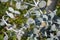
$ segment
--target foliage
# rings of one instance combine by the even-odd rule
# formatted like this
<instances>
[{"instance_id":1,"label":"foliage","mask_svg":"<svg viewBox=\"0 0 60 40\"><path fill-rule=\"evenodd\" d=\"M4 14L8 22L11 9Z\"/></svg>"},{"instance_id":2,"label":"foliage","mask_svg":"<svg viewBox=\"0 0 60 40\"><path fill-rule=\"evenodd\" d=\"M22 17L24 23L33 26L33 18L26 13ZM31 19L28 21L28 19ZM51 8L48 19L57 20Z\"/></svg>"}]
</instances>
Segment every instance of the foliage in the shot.
<instances>
[{"instance_id":1,"label":"foliage","mask_svg":"<svg viewBox=\"0 0 60 40\"><path fill-rule=\"evenodd\" d=\"M26 22L27 20L27 18L24 18L23 13L24 15L27 11L28 10L32 7L29 5L28 9L26 9L22 11L23 10L17 10L20 11L22 13L18 16L17 16L15 20L11 19L9 19L10 23L14 23L14 21L17 25L18 28L18 25L22 25L21 24ZM0 2L0 18L7 13L4 12L9 8L7 7L11 6L10 4L9 6L9 2L3 3ZM56 10L57 8L57 11L58 9L57 14L60 18L60 5L57 4ZM9 37L9 40L17 40L16 37L16 35L11 36L13 37ZM4 34L2 34L4 33L0 34L0 40L3 40ZM18 9L15 8L15 3L14 1L12 7L16 10ZM22 37L22 40L26 40L27 37ZM0 26L0 30L4 30L6 30L2 28L5 28ZM5 31L8 33L9 36L11 31ZM28 0L27 0L23 0L27 2L33 2ZM35 16L32 16L32 18L35 18ZM32 27L32 25L30 29L34 28ZM1 32L2 31L0 31L0 32ZM60 0L59 0L59 1L60 1Z\"/></svg>"}]
</instances>

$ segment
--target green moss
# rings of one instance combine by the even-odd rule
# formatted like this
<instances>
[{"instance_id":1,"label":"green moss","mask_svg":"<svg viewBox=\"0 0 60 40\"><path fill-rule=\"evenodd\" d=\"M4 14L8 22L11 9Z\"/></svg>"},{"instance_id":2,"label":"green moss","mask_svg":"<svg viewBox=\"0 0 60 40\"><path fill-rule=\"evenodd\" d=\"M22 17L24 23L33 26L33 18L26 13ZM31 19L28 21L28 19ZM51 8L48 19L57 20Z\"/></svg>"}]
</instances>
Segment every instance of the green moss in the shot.
<instances>
[{"instance_id":1,"label":"green moss","mask_svg":"<svg viewBox=\"0 0 60 40\"><path fill-rule=\"evenodd\" d=\"M60 6L57 6L57 14L60 18Z\"/></svg>"},{"instance_id":2,"label":"green moss","mask_svg":"<svg viewBox=\"0 0 60 40\"><path fill-rule=\"evenodd\" d=\"M0 40L3 40L3 34L0 35Z\"/></svg>"}]
</instances>

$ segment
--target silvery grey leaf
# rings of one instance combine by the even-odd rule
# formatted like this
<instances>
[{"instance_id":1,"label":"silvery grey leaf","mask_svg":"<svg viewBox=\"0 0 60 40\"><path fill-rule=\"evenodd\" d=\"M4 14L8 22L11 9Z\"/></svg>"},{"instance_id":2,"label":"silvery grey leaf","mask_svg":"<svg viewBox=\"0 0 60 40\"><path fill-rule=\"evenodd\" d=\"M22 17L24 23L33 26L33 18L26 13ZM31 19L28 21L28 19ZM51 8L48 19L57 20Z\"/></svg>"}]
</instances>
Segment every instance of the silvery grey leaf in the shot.
<instances>
[{"instance_id":1,"label":"silvery grey leaf","mask_svg":"<svg viewBox=\"0 0 60 40\"><path fill-rule=\"evenodd\" d=\"M38 18L38 20L42 22L44 20L42 18Z\"/></svg>"},{"instance_id":2,"label":"silvery grey leaf","mask_svg":"<svg viewBox=\"0 0 60 40\"><path fill-rule=\"evenodd\" d=\"M29 13L27 13L23 15L25 16L23 17L29 18L30 14L29 16Z\"/></svg>"},{"instance_id":3,"label":"silvery grey leaf","mask_svg":"<svg viewBox=\"0 0 60 40\"><path fill-rule=\"evenodd\" d=\"M13 1L19 2L23 2L23 0L15 0Z\"/></svg>"},{"instance_id":4,"label":"silvery grey leaf","mask_svg":"<svg viewBox=\"0 0 60 40\"><path fill-rule=\"evenodd\" d=\"M57 10L56 8L53 12L56 16L56 14Z\"/></svg>"},{"instance_id":5,"label":"silvery grey leaf","mask_svg":"<svg viewBox=\"0 0 60 40\"><path fill-rule=\"evenodd\" d=\"M42 8L46 6L46 2L42 0L39 4L39 7Z\"/></svg>"},{"instance_id":6,"label":"silvery grey leaf","mask_svg":"<svg viewBox=\"0 0 60 40\"><path fill-rule=\"evenodd\" d=\"M9 24L5 21L8 21L9 18L8 18L5 20L3 15L1 21L0 25L2 26L6 24L8 27Z\"/></svg>"},{"instance_id":7,"label":"silvery grey leaf","mask_svg":"<svg viewBox=\"0 0 60 40\"><path fill-rule=\"evenodd\" d=\"M19 30L18 31L16 35L18 40L21 40L21 36L25 33L23 31Z\"/></svg>"},{"instance_id":8,"label":"silvery grey leaf","mask_svg":"<svg viewBox=\"0 0 60 40\"><path fill-rule=\"evenodd\" d=\"M28 5L35 6L34 4L29 4L31 3L23 2Z\"/></svg>"},{"instance_id":9,"label":"silvery grey leaf","mask_svg":"<svg viewBox=\"0 0 60 40\"><path fill-rule=\"evenodd\" d=\"M5 25L9 27L10 26L12 25L10 24L8 24L4 18L4 16L2 16L2 21Z\"/></svg>"},{"instance_id":10,"label":"silvery grey leaf","mask_svg":"<svg viewBox=\"0 0 60 40\"><path fill-rule=\"evenodd\" d=\"M17 35L17 39L20 40L21 40L21 36L19 35Z\"/></svg>"},{"instance_id":11,"label":"silvery grey leaf","mask_svg":"<svg viewBox=\"0 0 60 40\"><path fill-rule=\"evenodd\" d=\"M47 38L47 33L45 31L45 35Z\"/></svg>"},{"instance_id":12,"label":"silvery grey leaf","mask_svg":"<svg viewBox=\"0 0 60 40\"><path fill-rule=\"evenodd\" d=\"M19 9L21 8L21 2L16 2L16 8Z\"/></svg>"},{"instance_id":13,"label":"silvery grey leaf","mask_svg":"<svg viewBox=\"0 0 60 40\"><path fill-rule=\"evenodd\" d=\"M30 26L27 22L25 27L27 28L30 28Z\"/></svg>"},{"instance_id":14,"label":"silvery grey leaf","mask_svg":"<svg viewBox=\"0 0 60 40\"><path fill-rule=\"evenodd\" d=\"M3 23L7 25L9 23L7 23L5 19L4 21L4 16L2 16L2 22L5 22Z\"/></svg>"},{"instance_id":15,"label":"silvery grey leaf","mask_svg":"<svg viewBox=\"0 0 60 40\"><path fill-rule=\"evenodd\" d=\"M58 31L57 34L57 36L60 36L60 31Z\"/></svg>"},{"instance_id":16,"label":"silvery grey leaf","mask_svg":"<svg viewBox=\"0 0 60 40\"><path fill-rule=\"evenodd\" d=\"M43 19L44 18L48 20L48 16L47 15L43 15Z\"/></svg>"},{"instance_id":17,"label":"silvery grey leaf","mask_svg":"<svg viewBox=\"0 0 60 40\"><path fill-rule=\"evenodd\" d=\"M0 22L1 27L2 26L5 25L4 22Z\"/></svg>"},{"instance_id":18,"label":"silvery grey leaf","mask_svg":"<svg viewBox=\"0 0 60 40\"><path fill-rule=\"evenodd\" d=\"M8 16L13 19L15 19L14 15L13 14L8 12L7 10L6 12L7 16Z\"/></svg>"},{"instance_id":19,"label":"silvery grey leaf","mask_svg":"<svg viewBox=\"0 0 60 40\"><path fill-rule=\"evenodd\" d=\"M14 11L15 10L11 7L9 7L8 10L13 13Z\"/></svg>"},{"instance_id":20,"label":"silvery grey leaf","mask_svg":"<svg viewBox=\"0 0 60 40\"><path fill-rule=\"evenodd\" d=\"M51 29L52 31L56 31L56 25L54 23L51 27Z\"/></svg>"},{"instance_id":21,"label":"silvery grey leaf","mask_svg":"<svg viewBox=\"0 0 60 40\"><path fill-rule=\"evenodd\" d=\"M55 36L54 40L59 40L57 36Z\"/></svg>"},{"instance_id":22,"label":"silvery grey leaf","mask_svg":"<svg viewBox=\"0 0 60 40\"><path fill-rule=\"evenodd\" d=\"M36 28L34 28L34 34L38 34L39 32L40 31Z\"/></svg>"},{"instance_id":23,"label":"silvery grey leaf","mask_svg":"<svg viewBox=\"0 0 60 40\"><path fill-rule=\"evenodd\" d=\"M20 12L15 10L14 13L17 14L22 14Z\"/></svg>"},{"instance_id":24,"label":"silvery grey leaf","mask_svg":"<svg viewBox=\"0 0 60 40\"><path fill-rule=\"evenodd\" d=\"M34 36L34 40L37 40L36 36L35 38Z\"/></svg>"},{"instance_id":25,"label":"silvery grey leaf","mask_svg":"<svg viewBox=\"0 0 60 40\"><path fill-rule=\"evenodd\" d=\"M16 24L14 22L13 27L14 28L16 28Z\"/></svg>"},{"instance_id":26,"label":"silvery grey leaf","mask_svg":"<svg viewBox=\"0 0 60 40\"><path fill-rule=\"evenodd\" d=\"M34 0L33 1L36 5L36 0Z\"/></svg>"},{"instance_id":27,"label":"silvery grey leaf","mask_svg":"<svg viewBox=\"0 0 60 40\"><path fill-rule=\"evenodd\" d=\"M13 30L14 31L13 27L8 28L8 27L5 28L8 30Z\"/></svg>"},{"instance_id":28,"label":"silvery grey leaf","mask_svg":"<svg viewBox=\"0 0 60 40\"><path fill-rule=\"evenodd\" d=\"M33 1L36 7L37 5L38 7L39 0L37 0L37 3L36 0L33 0Z\"/></svg>"},{"instance_id":29,"label":"silvery grey leaf","mask_svg":"<svg viewBox=\"0 0 60 40\"><path fill-rule=\"evenodd\" d=\"M52 39L54 36L51 32L50 35Z\"/></svg>"},{"instance_id":30,"label":"silvery grey leaf","mask_svg":"<svg viewBox=\"0 0 60 40\"><path fill-rule=\"evenodd\" d=\"M53 23L52 20L47 21L51 24Z\"/></svg>"},{"instance_id":31,"label":"silvery grey leaf","mask_svg":"<svg viewBox=\"0 0 60 40\"><path fill-rule=\"evenodd\" d=\"M57 19L57 24L60 24L60 19Z\"/></svg>"},{"instance_id":32,"label":"silvery grey leaf","mask_svg":"<svg viewBox=\"0 0 60 40\"><path fill-rule=\"evenodd\" d=\"M42 10L39 10L41 15L42 14L43 14Z\"/></svg>"},{"instance_id":33,"label":"silvery grey leaf","mask_svg":"<svg viewBox=\"0 0 60 40\"><path fill-rule=\"evenodd\" d=\"M34 14L39 17L41 15L39 11L33 11L37 14Z\"/></svg>"},{"instance_id":34,"label":"silvery grey leaf","mask_svg":"<svg viewBox=\"0 0 60 40\"><path fill-rule=\"evenodd\" d=\"M52 11L51 13L47 14L51 16L51 21L55 15Z\"/></svg>"},{"instance_id":35,"label":"silvery grey leaf","mask_svg":"<svg viewBox=\"0 0 60 40\"><path fill-rule=\"evenodd\" d=\"M38 5L40 1L41 0L37 0L36 6L38 6Z\"/></svg>"},{"instance_id":36,"label":"silvery grey leaf","mask_svg":"<svg viewBox=\"0 0 60 40\"><path fill-rule=\"evenodd\" d=\"M8 36L5 32L4 40L8 40Z\"/></svg>"},{"instance_id":37,"label":"silvery grey leaf","mask_svg":"<svg viewBox=\"0 0 60 40\"><path fill-rule=\"evenodd\" d=\"M6 25L5 24L2 20L1 18L0 22L0 26Z\"/></svg>"},{"instance_id":38,"label":"silvery grey leaf","mask_svg":"<svg viewBox=\"0 0 60 40\"><path fill-rule=\"evenodd\" d=\"M28 8L28 5L21 5L21 8L19 9L23 10Z\"/></svg>"},{"instance_id":39,"label":"silvery grey leaf","mask_svg":"<svg viewBox=\"0 0 60 40\"><path fill-rule=\"evenodd\" d=\"M51 40L51 38L47 38L47 40Z\"/></svg>"},{"instance_id":40,"label":"silvery grey leaf","mask_svg":"<svg viewBox=\"0 0 60 40\"><path fill-rule=\"evenodd\" d=\"M27 23L32 24L36 22L31 18L28 18Z\"/></svg>"}]
</instances>

